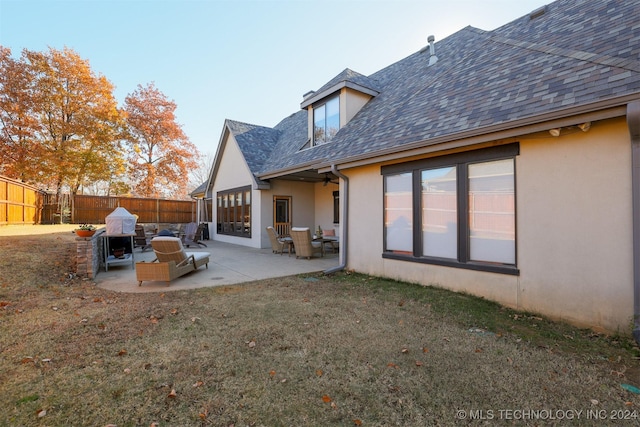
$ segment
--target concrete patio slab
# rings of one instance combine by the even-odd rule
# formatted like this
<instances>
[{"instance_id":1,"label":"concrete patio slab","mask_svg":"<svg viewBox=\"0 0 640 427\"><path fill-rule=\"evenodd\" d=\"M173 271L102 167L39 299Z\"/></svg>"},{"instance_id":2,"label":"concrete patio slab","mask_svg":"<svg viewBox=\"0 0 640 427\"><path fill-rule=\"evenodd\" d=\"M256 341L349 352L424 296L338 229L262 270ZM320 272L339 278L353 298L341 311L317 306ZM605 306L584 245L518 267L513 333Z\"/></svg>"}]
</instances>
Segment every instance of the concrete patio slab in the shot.
<instances>
[{"instance_id":1,"label":"concrete patio slab","mask_svg":"<svg viewBox=\"0 0 640 427\"><path fill-rule=\"evenodd\" d=\"M324 257L317 257L310 259L296 259L295 254L291 256L287 254L273 254L271 249L258 249L208 240L206 248L186 248L187 251L200 252L207 252L211 255L208 269L202 267L198 270L181 277L171 282L168 287L165 282L144 281L140 287L136 279L135 270L130 265L110 266L106 273L103 266L94 279L98 287L118 292L135 293L175 291L215 286L230 285L264 279L289 276L298 274L320 272L338 266L339 262L338 254L327 253ZM151 262L155 257L152 249L143 252L138 247L134 251L135 262L144 261Z\"/></svg>"}]
</instances>

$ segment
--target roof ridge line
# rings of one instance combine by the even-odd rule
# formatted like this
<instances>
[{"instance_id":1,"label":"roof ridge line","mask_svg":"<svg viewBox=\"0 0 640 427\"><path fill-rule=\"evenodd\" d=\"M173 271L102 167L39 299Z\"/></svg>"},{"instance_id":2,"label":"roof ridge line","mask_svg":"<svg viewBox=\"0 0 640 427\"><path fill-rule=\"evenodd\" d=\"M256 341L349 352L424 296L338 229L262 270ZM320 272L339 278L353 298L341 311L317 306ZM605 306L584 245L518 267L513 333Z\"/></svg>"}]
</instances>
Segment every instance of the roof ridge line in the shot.
<instances>
[{"instance_id":1,"label":"roof ridge line","mask_svg":"<svg viewBox=\"0 0 640 427\"><path fill-rule=\"evenodd\" d=\"M275 130L277 130L272 127L266 126L250 123L242 121L230 119L225 119L229 122L233 122L233 123L245 125L254 127L258 127Z\"/></svg>"},{"instance_id":2,"label":"roof ridge line","mask_svg":"<svg viewBox=\"0 0 640 427\"><path fill-rule=\"evenodd\" d=\"M587 51L550 46L539 43L524 41L490 33L488 38L492 41L512 46L535 51L552 55L560 56L587 62L619 68L630 71L640 72L640 61L593 53Z\"/></svg>"}]
</instances>

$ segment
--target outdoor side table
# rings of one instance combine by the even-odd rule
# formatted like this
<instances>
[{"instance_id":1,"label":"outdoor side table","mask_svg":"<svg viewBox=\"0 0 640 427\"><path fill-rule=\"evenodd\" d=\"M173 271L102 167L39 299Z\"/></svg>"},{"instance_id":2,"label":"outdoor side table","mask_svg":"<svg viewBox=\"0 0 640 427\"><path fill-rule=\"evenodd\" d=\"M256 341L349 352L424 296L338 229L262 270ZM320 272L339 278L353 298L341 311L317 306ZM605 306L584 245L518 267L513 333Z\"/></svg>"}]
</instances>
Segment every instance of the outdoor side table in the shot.
<instances>
[{"instance_id":1,"label":"outdoor side table","mask_svg":"<svg viewBox=\"0 0 640 427\"><path fill-rule=\"evenodd\" d=\"M108 271L109 266L113 266L130 264L133 270L135 268L134 253L133 253L135 233L131 234L103 234L103 245L104 259L105 271ZM114 255L110 255L110 238L114 237L123 238L129 237L130 241L131 253L124 253L122 258L115 257Z\"/></svg>"}]
</instances>

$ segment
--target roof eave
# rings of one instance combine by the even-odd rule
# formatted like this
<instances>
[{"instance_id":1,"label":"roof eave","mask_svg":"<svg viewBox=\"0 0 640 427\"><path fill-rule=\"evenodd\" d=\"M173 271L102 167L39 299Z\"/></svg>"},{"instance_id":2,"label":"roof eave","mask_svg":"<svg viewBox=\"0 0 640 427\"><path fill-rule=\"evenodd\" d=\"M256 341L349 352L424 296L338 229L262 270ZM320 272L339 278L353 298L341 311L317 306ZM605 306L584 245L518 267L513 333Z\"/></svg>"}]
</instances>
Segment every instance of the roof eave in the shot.
<instances>
[{"instance_id":1,"label":"roof eave","mask_svg":"<svg viewBox=\"0 0 640 427\"><path fill-rule=\"evenodd\" d=\"M256 175L256 178L262 180L267 180L277 178L295 173L307 171L311 169L315 169L315 167L311 167L318 161L313 161L302 164L298 164L293 167L284 168L276 170L274 170L264 173Z\"/></svg>"},{"instance_id":2,"label":"roof eave","mask_svg":"<svg viewBox=\"0 0 640 427\"><path fill-rule=\"evenodd\" d=\"M524 135L548 130L552 128L570 126L581 123L625 116L627 103L634 100L640 99L640 92L624 96L603 100L593 103L542 114L500 124L447 135L427 140L423 140L369 153L351 156L346 158L316 163L313 167L321 173L329 171L332 165L338 165L342 169L363 166L382 162L398 160L406 157L468 147L475 145L516 138Z\"/></svg>"}]
</instances>

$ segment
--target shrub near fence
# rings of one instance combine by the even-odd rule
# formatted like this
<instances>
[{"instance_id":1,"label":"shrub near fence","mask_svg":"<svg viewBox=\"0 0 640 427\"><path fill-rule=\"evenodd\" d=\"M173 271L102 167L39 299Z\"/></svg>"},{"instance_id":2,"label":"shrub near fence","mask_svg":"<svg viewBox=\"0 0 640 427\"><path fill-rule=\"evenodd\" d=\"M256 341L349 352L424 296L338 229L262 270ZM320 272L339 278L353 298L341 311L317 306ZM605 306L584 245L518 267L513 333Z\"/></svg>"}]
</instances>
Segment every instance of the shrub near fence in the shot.
<instances>
[{"instance_id":1,"label":"shrub near fence","mask_svg":"<svg viewBox=\"0 0 640 427\"><path fill-rule=\"evenodd\" d=\"M77 195L73 198L72 207L72 223L85 223L100 224L105 223L105 217L118 207L123 207L132 214L138 215L138 223L187 223L196 221L196 202L189 200L176 200L99 196Z\"/></svg>"}]
</instances>

